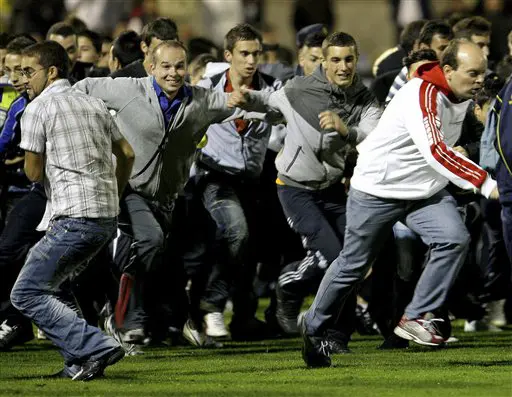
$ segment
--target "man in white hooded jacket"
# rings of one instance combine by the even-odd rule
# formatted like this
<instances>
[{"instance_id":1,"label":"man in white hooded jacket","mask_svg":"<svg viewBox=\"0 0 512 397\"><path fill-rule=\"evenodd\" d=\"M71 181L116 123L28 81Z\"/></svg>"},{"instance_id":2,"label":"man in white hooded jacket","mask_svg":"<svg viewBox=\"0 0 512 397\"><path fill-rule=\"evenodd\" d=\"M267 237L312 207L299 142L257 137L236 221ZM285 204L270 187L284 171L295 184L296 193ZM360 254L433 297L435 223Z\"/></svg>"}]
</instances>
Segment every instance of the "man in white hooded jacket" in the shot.
<instances>
[{"instance_id":1,"label":"man in white hooded jacket","mask_svg":"<svg viewBox=\"0 0 512 397\"><path fill-rule=\"evenodd\" d=\"M330 344L325 338L325 331L337 317L345 300L357 282L361 281L369 270L393 224L401 220L430 246L430 257L416 288L414 296L395 331L398 336L424 345L437 346L445 341L433 324L422 317L441 306L465 258L469 242L469 235L457 211L455 199L444 190L450 181L462 188L479 192L485 197L498 198L496 182L481 168L451 148L458 140L469 100L481 88L487 64L486 58L478 46L464 40L454 40L446 50L440 62L427 63L419 68L415 77L399 91L384 113L378 125L358 147L359 157L352 180L347 207L347 223L344 248L325 274L312 306L302 318L300 326L304 341L303 358L309 367L330 366ZM335 129L342 124L334 119Z\"/></svg>"}]
</instances>

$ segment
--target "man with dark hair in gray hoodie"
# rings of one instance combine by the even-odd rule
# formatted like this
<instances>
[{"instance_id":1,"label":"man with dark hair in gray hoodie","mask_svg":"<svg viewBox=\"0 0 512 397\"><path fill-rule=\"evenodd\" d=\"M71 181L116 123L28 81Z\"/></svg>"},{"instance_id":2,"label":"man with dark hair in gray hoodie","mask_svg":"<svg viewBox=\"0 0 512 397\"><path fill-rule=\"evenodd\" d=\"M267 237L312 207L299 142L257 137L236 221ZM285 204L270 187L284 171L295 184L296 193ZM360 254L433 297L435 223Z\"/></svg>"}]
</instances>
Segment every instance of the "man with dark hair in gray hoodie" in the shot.
<instances>
[{"instance_id":1,"label":"man with dark hair in gray hoodie","mask_svg":"<svg viewBox=\"0 0 512 397\"><path fill-rule=\"evenodd\" d=\"M348 154L356 144L362 141L378 122L381 112L374 97L362 83L355 71L359 53L354 37L342 32L335 32L326 38L322 46L324 61L310 76L294 78L283 88L271 94L242 89L229 100L231 105L259 111L279 111L287 121L287 133L283 148L276 159L278 194L289 223L294 230L301 235L307 254L304 260L287 265L280 274L276 290L278 301L276 317L284 331L291 334L298 334L297 319L304 296L316 291L326 269L337 256L343 245L345 222L346 191L342 179L349 176L345 166ZM338 343L338 352L346 352L348 339L353 330L350 320L354 318L355 298L353 294L353 305L346 305L342 315L344 323L342 328L330 333L331 339ZM263 109L257 106L261 99L266 105Z\"/></svg>"}]
</instances>

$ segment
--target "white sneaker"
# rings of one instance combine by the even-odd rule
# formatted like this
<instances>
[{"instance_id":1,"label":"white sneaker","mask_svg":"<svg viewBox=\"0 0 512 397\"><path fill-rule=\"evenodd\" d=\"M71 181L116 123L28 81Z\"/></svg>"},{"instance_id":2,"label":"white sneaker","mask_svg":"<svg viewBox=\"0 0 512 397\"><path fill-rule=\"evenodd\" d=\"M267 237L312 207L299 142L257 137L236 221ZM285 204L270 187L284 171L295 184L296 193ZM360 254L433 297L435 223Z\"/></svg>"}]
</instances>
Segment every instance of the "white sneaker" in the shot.
<instances>
[{"instance_id":1,"label":"white sneaker","mask_svg":"<svg viewBox=\"0 0 512 397\"><path fill-rule=\"evenodd\" d=\"M506 325L507 321L504 313L504 309L505 299L500 300L489 302L487 306L488 312L489 323L497 327L502 327Z\"/></svg>"},{"instance_id":2,"label":"white sneaker","mask_svg":"<svg viewBox=\"0 0 512 397\"><path fill-rule=\"evenodd\" d=\"M465 321L464 328L464 332L476 332L480 331L497 332L502 332L503 330L490 323L487 320L483 319L481 320Z\"/></svg>"},{"instance_id":3,"label":"white sneaker","mask_svg":"<svg viewBox=\"0 0 512 397\"><path fill-rule=\"evenodd\" d=\"M44 332L38 328L37 331L37 339L40 340L46 340L48 339Z\"/></svg>"},{"instance_id":4,"label":"white sneaker","mask_svg":"<svg viewBox=\"0 0 512 397\"><path fill-rule=\"evenodd\" d=\"M185 324L184 323L183 334L184 338L188 341L193 345L199 347L203 347L205 344L206 339L206 335L195 328L191 320L187 320Z\"/></svg>"},{"instance_id":5,"label":"white sneaker","mask_svg":"<svg viewBox=\"0 0 512 397\"><path fill-rule=\"evenodd\" d=\"M214 313L209 313L204 316L205 326L205 332L207 336L214 337L224 337L228 335L228 332L225 326L223 313L219 312L212 312Z\"/></svg>"},{"instance_id":6,"label":"white sneaker","mask_svg":"<svg viewBox=\"0 0 512 397\"><path fill-rule=\"evenodd\" d=\"M144 354L140 347L134 344L130 344L123 341L123 337L120 331L115 327L114 315L112 314L105 318L104 325L104 332L108 335L112 337L121 345L125 352L127 356L133 356L137 355Z\"/></svg>"}]
</instances>

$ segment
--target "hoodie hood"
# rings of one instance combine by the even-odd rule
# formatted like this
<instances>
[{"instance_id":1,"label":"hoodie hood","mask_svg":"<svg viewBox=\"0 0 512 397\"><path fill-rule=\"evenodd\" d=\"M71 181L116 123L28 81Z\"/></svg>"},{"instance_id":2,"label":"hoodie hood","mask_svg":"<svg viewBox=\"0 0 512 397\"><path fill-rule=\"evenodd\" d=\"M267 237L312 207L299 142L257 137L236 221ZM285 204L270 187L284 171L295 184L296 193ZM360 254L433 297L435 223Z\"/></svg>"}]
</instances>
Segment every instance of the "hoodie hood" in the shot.
<instances>
[{"instance_id":1,"label":"hoodie hood","mask_svg":"<svg viewBox=\"0 0 512 397\"><path fill-rule=\"evenodd\" d=\"M313 127L319 131L321 130L319 125L318 114L326 110L330 110L338 114L346 123L351 124L349 118L356 103L367 101L367 96L371 95L361 81L360 77L356 74L351 85L347 88L343 88L329 82L326 78L324 68L320 65L310 76L302 77L296 77L288 82L284 89L286 96L294 110L298 113Z\"/></svg>"},{"instance_id":2,"label":"hoodie hood","mask_svg":"<svg viewBox=\"0 0 512 397\"><path fill-rule=\"evenodd\" d=\"M443 71L440 66L438 61L426 63L420 66L415 73L414 76L432 84L436 87L453 102L459 102L450 88Z\"/></svg>"}]
</instances>

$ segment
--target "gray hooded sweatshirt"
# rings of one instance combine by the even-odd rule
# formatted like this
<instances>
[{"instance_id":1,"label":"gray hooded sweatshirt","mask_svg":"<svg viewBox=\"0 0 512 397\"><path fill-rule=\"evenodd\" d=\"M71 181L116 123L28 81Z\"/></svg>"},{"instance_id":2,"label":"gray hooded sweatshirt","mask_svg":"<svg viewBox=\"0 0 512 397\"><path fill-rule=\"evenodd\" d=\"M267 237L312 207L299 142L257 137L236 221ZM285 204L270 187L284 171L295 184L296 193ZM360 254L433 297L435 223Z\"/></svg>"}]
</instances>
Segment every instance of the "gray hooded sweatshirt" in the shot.
<instances>
[{"instance_id":1,"label":"gray hooded sweatshirt","mask_svg":"<svg viewBox=\"0 0 512 397\"><path fill-rule=\"evenodd\" d=\"M287 133L283 147L276 159L276 165L279 177L286 185L300 187L313 190L322 189L340 181L344 173L346 157L350 149L363 140L376 126L382 112L375 98L356 75L351 86L347 88L342 88L329 82L321 65L312 75L305 77L297 77L291 80L281 89L271 94L261 92L251 91L251 111L279 111L287 122ZM345 138L335 131L326 131L320 127L318 114L329 109L338 114L349 128L349 135ZM263 101L265 108L257 106Z\"/></svg>"},{"instance_id":2,"label":"gray hooded sweatshirt","mask_svg":"<svg viewBox=\"0 0 512 397\"><path fill-rule=\"evenodd\" d=\"M148 200L168 204L182 189L188 178L190 169L197 145L201 140L210 124L219 123L235 113L234 109L227 109L228 94L196 87L188 87L186 96L170 124L168 132L166 134L164 119L153 84L153 77L139 78L119 78L115 79L107 78L87 78L77 83L74 87L90 95L103 100L108 108L116 112L116 119L122 133L135 151L135 161L130 182L130 186ZM243 116L244 112L237 109L236 113Z\"/></svg>"}]
</instances>

